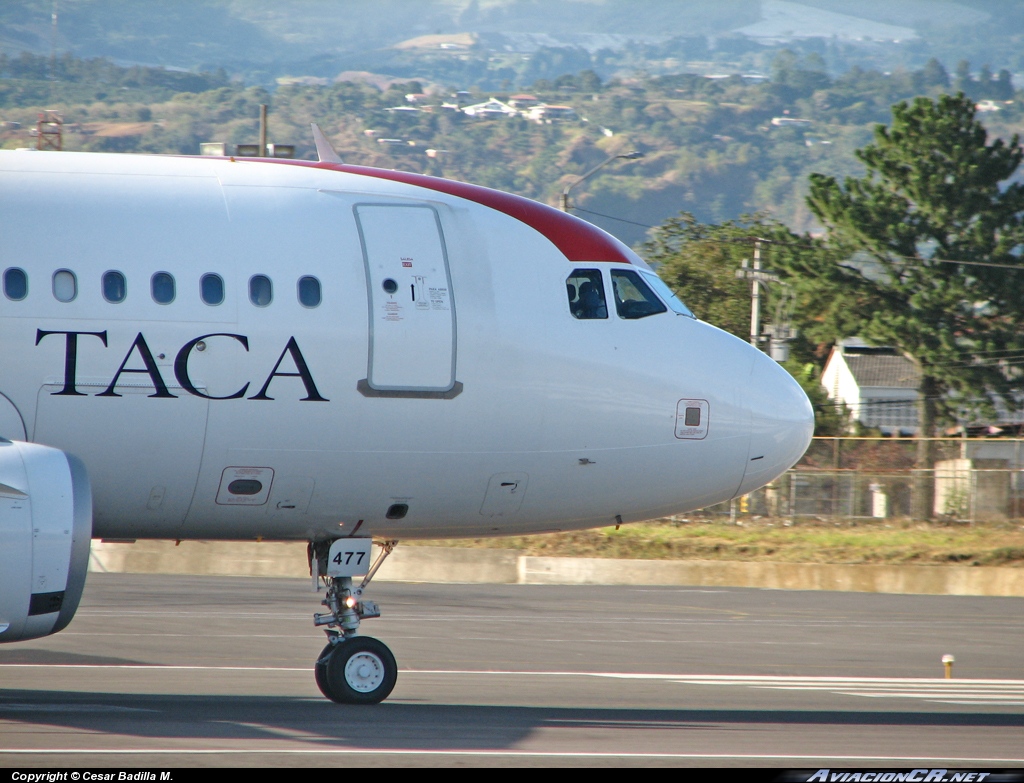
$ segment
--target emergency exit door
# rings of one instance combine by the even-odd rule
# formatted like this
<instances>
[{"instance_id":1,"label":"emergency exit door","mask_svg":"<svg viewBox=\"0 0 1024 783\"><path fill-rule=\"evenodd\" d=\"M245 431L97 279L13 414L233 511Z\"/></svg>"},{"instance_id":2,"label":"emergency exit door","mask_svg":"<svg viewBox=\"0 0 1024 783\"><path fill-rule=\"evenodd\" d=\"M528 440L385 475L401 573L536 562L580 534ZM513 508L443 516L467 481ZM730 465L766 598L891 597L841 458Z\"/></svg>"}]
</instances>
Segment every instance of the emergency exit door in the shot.
<instances>
[{"instance_id":1,"label":"emergency exit door","mask_svg":"<svg viewBox=\"0 0 1024 783\"><path fill-rule=\"evenodd\" d=\"M364 204L355 206L366 271L369 305L369 354L367 383L371 390L422 393L448 392L455 387L456 342L455 309L443 236L437 212L429 206Z\"/></svg>"}]
</instances>

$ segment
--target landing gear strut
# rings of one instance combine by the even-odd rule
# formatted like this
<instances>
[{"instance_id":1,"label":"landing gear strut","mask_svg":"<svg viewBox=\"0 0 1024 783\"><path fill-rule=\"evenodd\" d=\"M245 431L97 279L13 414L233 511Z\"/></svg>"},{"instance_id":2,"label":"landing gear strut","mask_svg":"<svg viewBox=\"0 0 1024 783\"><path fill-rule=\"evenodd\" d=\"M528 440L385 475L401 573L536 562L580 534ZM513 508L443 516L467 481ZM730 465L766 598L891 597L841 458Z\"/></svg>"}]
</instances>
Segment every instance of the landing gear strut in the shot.
<instances>
[{"instance_id":1,"label":"landing gear strut","mask_svg":"<svg viewBox=\"0 0 1024 783\"><path fill-rule=\"evenodd\" d=\"M313 542L310 546L310 565L315 587L319 590L321 582L328 588L322 603L329 611L314 614L314 625L325 626L328 642L315 663L314 672L316 683L326 697L338 703L355 704L375 704L384 700L392 691L397 680L397 663L389 648L377 639L357 635L360 620L381 616L376 602L361 599L363 592L398 541L383 541L381 552L372 566L368 567L371 541L367 539L339 539L333 542ZM353 576L366 574L358 587L353 587Z\"/></svg>"}]
</instances>

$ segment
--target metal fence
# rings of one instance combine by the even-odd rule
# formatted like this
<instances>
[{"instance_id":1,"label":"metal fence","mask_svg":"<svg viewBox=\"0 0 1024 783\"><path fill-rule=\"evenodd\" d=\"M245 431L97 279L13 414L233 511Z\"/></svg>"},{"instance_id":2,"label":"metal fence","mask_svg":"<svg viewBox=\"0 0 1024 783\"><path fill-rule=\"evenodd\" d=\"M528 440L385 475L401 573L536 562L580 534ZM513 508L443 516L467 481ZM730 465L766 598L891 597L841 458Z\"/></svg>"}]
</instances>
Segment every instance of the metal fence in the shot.
<instances>
[{"instance_id":1,"label":"metal fence","mask_svg":"<svg viewBox=\"0 0 1024 783\"><path fill-rule=\"evenodd\" d=\"M745 497L705 509L700 514L716 517L816 518L841 520L911 518L918 499L929 509L932 519L965 522L1021 520L1024 516L1024 440L991 438L985 439L948 438L931 440L935 468L926 471L914 468L918 445L915 439L891 438L815 438L802 460L779 479ZM924 492L926 500L916 496Z\"/></svg>"}]
</instances>

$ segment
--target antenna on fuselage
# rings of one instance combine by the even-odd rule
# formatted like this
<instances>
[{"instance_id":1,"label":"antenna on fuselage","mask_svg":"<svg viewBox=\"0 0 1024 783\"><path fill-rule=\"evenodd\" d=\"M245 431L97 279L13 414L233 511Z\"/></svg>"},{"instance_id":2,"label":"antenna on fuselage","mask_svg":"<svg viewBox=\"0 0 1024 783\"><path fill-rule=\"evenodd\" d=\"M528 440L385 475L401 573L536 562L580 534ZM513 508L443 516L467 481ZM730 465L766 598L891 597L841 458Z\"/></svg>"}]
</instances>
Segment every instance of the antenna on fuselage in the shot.
<instances>
[{"instance_id":1,"label":"antenna on fuselage","mask_svg":"<svg viewBox=\"0 0 1024 783\"><path fill-rule=\"evenodd\" d=\"M316 123L311 123L312 131L313 135L319 162L324 162L342 164L343 161Z\"/></svg>"}]
</instances>

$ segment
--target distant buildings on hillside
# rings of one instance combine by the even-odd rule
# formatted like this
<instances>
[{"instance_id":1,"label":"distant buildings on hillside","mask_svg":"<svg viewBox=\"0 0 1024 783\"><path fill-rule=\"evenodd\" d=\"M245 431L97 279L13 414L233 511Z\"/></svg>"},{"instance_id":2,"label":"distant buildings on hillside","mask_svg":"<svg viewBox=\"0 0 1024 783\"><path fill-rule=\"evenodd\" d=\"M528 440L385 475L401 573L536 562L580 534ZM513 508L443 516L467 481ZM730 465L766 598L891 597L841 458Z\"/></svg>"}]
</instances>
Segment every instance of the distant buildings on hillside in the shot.
<instances>
[{"instance_id":1,"label":"distant buildings on hillside","mask_svg":"<svg viewBox=\"0 0 1024 783\"><path fill-rule=\"evenodd\" d=\"M526 94L513 95L506 102L491 96L487 101L460 107L461 100L470 96L465 91L454 94L455 103L442 102L439 106L424 104L428 96L421 94L410 94L405 96L408 102L417 105L409 105L389 107L383 110L389 113L404 113L431 112L436 109L457 111L478 119L488 119L506 117L522 117L539 124L549 124L554 122L579 120L579 115L571 106L547 104L539 101L535 96Z\"/></svg>"}]
</instances>

